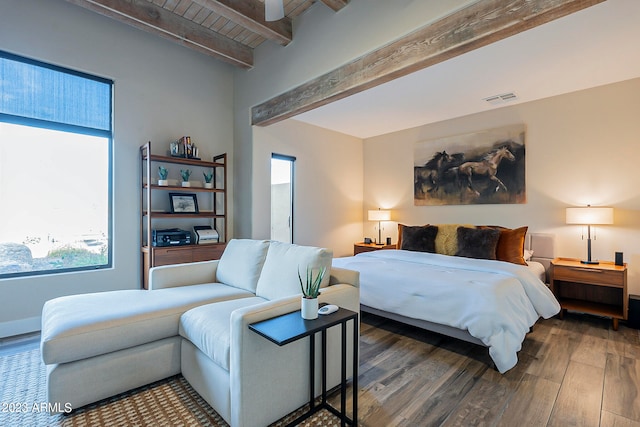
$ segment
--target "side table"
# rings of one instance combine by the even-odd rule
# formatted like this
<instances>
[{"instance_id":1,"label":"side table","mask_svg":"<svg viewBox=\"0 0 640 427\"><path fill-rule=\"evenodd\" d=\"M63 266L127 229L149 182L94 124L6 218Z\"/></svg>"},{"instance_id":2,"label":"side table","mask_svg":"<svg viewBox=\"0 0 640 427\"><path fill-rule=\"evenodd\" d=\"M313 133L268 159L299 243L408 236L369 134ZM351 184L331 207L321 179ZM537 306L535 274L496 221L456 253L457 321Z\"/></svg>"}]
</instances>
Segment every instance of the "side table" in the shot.
<instances>
[{"instance_id":1,"label":"side table","mask_svg":"<svg viewBox=\"0 0 640 427\"><path fill-rule=\"evenodd\" d=\"M397 249L395 244L388 245L384 244L368 243L361 242L354 244L354 256L360 253L386 249Z\"/></svg>"},{"instance_id":2,"label":"side table","mask_svg":"<svg viewBox=\"0 0 640 427\"><path fill-rule=\"evenodd\" d=\"M627 265L618 266L609 261L601 261L597 265L583 264L579 260L568 258L556 258L551 262L550 285L552 291L561 305L560 319L566 309L585 313L609 317L613 319L613 329L618 331L618 321L627 319L628 302L627 283Z\"/></svg>"},{"instance_id":3,"label":"side table","mask_svg":"<svg viewBox=\"0 0 640 427\"><path fill-rule=\"evenodd\" d=\"M353 426L357 425L357 405L358 347L358 313L341 307L339 310L328 315L320 315L317 319L311 320L302 319L300 310L248 325L250 329L276 344L282 346L309 336L309 358L310 410L287 425L292 426L296 425L322 409L326 409L341 419L341 427L348 423ZM339 411L328 403L326 397L327 331L331 327L341 325L341 410ZM352 420L346 416L346 396L347 380L346 376L347 356L347 324L351 320L353 324L353 380L352 401L353 405ZM321 333L322 351L322 390L321 401L319 405L315 405L315 333Z\"/></svg>"}]
</instances>

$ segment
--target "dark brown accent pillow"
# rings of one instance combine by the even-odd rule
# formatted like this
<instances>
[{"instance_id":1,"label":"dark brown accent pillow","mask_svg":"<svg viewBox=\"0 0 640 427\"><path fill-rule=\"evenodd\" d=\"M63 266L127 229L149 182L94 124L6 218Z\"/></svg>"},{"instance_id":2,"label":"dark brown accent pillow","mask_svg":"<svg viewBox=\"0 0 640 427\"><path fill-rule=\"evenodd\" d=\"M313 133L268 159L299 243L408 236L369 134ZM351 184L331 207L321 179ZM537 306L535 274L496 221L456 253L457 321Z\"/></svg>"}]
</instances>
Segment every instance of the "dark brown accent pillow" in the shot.
<instances>
[{"instance_id":1,"label":"dark brown accent pillow","mask_svg":"<svg viewBox=\"0 0 640 427\"><path fill-rule=\"evenodd\" d=\"M526 226L515 229L500 229L500 236L496 250L496 258L499 260L521 265L527 265L524 259L524 253L525 237L528 230L528 226Z\"/></svg>"},{"instance_id":2,"label":"dark brown accent pillow","mask_svg":"<svg viewBox=\"0 0 640 427\"><path fill-rule=\"evenodd\" d=\"M401 250L402 244L403 229L406 225L399 223L398 224L398 231L396 247ZM424 227L428 226L430 224L425 224Z\"/></svg>"},{"instance_id":3,"label":"dark brown accent pillow","mask_svg":"<svg viewBox=\"0 0 640 427\"><path fill-rule=\"evenodd\" d=\"M404 225L402 229L402 236L400 249L412 251L435 253L435 239L438 231L438 227L429 225L427 226L408 226Z\"/></svg>"},{"instance_id":4,"label":"dark brown accent pillow","mask_svg":"<svg viewBox=\"0 0 640 427\"><path fill-rule=\"evenodd\" d=\"M458 250L455 256L483 259L495 260L498 241L500 237L500 230L489 228L475 228L459 227L457 231L458 243Z\"/></svg>"}]
</instances>

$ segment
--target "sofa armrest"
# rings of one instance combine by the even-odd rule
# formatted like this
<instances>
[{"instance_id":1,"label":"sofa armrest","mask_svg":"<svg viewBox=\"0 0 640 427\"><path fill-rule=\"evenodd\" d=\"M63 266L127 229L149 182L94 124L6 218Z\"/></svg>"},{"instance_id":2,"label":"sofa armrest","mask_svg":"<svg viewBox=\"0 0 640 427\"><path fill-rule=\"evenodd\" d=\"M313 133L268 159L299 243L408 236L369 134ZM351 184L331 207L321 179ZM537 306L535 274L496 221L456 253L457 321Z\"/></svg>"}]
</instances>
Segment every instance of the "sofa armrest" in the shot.
<instances>
[{"instance_id":1,"label":"sofa armrest","mask_svg":"<svg viewBox=\"0 0 640 427\"><path fill-rule=\"evenodd\" d=\"M247 325L299 310L301 294L271 301L256 305L235 310L231 316L230 376L231 394L231 425L247 427L262 426L278 419L308 402L309 384L309 338L302 339L283 346L279 346L249 329ZM319 297L319 303L331 303L359 312L359 288L345 283L324 288ZM328 354L333 358L337 358L340 352L334 349L335 343L339 343L340 330L329 330ZM335 367L340 365L331 360L328 367L334 382L340 376ZM320 358L316 356L316 383L318 392L320 387L319 374ZM317 340L316 351L320 352L320 344ZM353 351L348 343L349 355Z\"/></svg>"},{"instance_id":2,"label":"sofa armrest","mask_svg":"<svg viewBox=\"0 0 640 427\"><path fill-rule=\"evenodd\" d=\"M360 272L336 267L332 267L330 275L330 285L343 284L349 284L355 287L359 287L359 278Z\"/></svg>"},{"instance_id":3,"label":"sofa armrest","mask_svg":"<svg viewBox=\"0 0 640 427\"><path fill-rule=\"evenodd\" d=\"M192 285L216 282L216 272L219 260L208 261L152 267L149 271L149 282L148 286L149 290L154 290L175 287Z\"/></svg>"}]
</instances>

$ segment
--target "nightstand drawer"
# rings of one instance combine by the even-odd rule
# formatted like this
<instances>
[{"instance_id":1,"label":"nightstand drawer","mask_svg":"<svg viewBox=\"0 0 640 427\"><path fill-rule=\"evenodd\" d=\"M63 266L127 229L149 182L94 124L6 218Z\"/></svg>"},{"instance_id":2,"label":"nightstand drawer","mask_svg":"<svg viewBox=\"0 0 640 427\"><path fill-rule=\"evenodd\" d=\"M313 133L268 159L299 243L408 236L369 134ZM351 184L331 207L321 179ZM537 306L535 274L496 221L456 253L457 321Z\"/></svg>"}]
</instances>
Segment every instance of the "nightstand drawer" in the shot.
<instances>
[{"instance_id":1,"label":"nightstand drawer","mask_svg":"<svg viewBox=\"0 0 640 427\"><path fill-rule=\"evenodd\" d=\"M620 287L620 288L624 287L624 271L614 271L595 268L583 267L577 267L555 266L553 272L554 280L558 280L610 286Z\"/></svg>"}]
</instances>

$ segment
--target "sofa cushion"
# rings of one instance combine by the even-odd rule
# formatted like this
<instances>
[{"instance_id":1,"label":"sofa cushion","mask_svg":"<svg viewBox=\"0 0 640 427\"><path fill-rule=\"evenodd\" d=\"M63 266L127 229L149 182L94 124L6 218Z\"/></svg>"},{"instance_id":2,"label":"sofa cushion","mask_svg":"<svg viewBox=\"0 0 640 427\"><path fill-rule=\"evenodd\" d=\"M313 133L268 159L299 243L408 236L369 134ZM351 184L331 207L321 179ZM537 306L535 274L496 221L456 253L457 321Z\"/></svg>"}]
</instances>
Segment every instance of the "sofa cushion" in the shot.
<instances>
[{"instance_id":1,"label":"sofa cushion","mask_svg":"<svg viewBox=\"0 0 640 427\"><path fill-rule=\"evenodd\" d=\"M269 241L265 241L246 239L232 239L228 243L217 266L216 281L255 293L258 281L265 259L269 245Z\"/></svg>"},{"instance_id":2,"label":"sofa cushion","mask_svg":"<svg viewBox=\"0 0 640 427\"><path fill-rule=\"evenodd\" d=\"M333 253L331 249L307 246L302 246L273 241L269 247L264 265L262 269L256 290L256 295L270 300L302 293L298 276L299 272L304 281L307 267L314 268L326 267L326 272L320 287L328 287Z\"/></svg>"},{"instance_id":3,"label":"sofa cushion","mask_svg":"<svg viewBox=\"0 0 640 427\"><path fill-rule=\"evenodd\" d=\"M215 283L149 291L145 290L125 290L75 295L56 298L45 303L42 314L42 327L41 348L43 361L47 364L70 362L135 346L168 337L178 335L178 325L180 316L186 311L200 305L220 301L255 296L249 292L221 284Z\"/></svg>"},{"instance_id":4,"label":"sofa cushion","mask_svg":"<svg viewBox=\"0 0 640 427\"><path fill-rule=\"evenodd\" d=\"M231 313L236 309L266 302L264 298L252 297L204 305L192 309L186 312L181 316L179 326L179 334L190 342L222 368L228 371L230 364Z\"/></svg>"}]
</instances>

